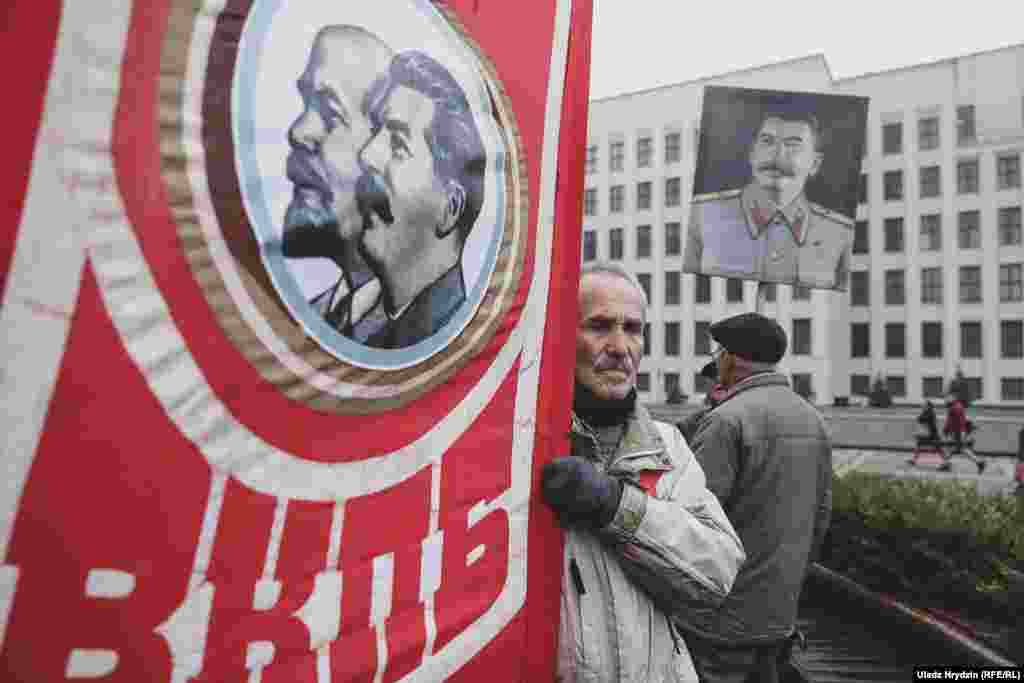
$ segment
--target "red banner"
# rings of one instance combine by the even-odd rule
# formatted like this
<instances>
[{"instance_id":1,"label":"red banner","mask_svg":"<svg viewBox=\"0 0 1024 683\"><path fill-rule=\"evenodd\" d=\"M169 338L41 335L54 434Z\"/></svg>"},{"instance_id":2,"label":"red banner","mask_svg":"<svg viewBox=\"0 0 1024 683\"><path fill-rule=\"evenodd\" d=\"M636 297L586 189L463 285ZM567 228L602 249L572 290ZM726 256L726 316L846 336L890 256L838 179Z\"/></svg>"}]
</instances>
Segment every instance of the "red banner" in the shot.
<instances>
[{"instance_id":1,"label":"red banner","mask_svg":"<svg viewBox=\"0 0 1024 683\"><path fill-rule=\"evenodd\" d=\"M0 678L5 681L326 681L551 680L554 676L561 563L560 534L536 493L540 465L565 449L574 351L571 343L578 277L582 156L586 135L591 4L589 0L326 3L319 0L113 1L104 5L38 0L6 8L0 52L13 65L12 138L2 176L8 199L0 213L0 270L4 452L0 500Z\"/></svg>"}]
</instances>

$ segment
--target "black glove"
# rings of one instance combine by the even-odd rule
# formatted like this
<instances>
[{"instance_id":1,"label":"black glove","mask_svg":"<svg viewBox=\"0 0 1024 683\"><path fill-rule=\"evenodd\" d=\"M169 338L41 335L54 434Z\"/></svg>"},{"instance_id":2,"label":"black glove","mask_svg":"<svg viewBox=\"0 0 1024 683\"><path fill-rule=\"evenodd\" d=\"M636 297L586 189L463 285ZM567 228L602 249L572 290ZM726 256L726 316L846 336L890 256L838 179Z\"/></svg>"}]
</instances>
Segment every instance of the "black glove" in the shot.
<instances>
[{"instance_id":1,"label":"black glove","mask_svg":"<svg viewBox=\"0 0 1024 683\"><path fill-rule=\"evenodd\" d=\"M600 472L592 462L580 456L566 456L557 458L545 465L542 471L542 491L546 502L569 524L589 524L601 529L613 520L622 495L622 483L611 476Z\"/></svg>"}]
</instances>

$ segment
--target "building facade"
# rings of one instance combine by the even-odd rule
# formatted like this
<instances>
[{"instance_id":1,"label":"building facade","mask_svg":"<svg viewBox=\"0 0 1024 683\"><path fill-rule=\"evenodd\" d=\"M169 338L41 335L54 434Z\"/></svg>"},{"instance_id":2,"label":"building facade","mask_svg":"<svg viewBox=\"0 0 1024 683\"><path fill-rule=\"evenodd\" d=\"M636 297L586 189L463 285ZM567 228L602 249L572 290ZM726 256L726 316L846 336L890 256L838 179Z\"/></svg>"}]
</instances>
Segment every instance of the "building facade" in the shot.
<instances>
[{"instance_id":1,"label":"building facade","mask_svg":"<svg viewBox=\"0 0 1024 683\"><path fill-rule=\"evenodd\" d=\"M755 309L757 283L681 273L695 162L703 86L716 85L859 95L871 98L848 292L769 286L760 311L777 319L789 335L791 345L783 364L798 390L823 404L845 397L863 398L877 377L884 378L896 401L914 403L941 396L957 369L966 376L977 402L1024 406L1024 257L1021 162L1024 151L1024 44L995 51L835 81L821 55L590 102L585 169L583 259L616 259L640 277L651 304L639 385L642 401L663 402L675 386L689 397L704 393L706 385L696 373L711 357L707 326L723 317Z\"/></svg>"}]
</instances>

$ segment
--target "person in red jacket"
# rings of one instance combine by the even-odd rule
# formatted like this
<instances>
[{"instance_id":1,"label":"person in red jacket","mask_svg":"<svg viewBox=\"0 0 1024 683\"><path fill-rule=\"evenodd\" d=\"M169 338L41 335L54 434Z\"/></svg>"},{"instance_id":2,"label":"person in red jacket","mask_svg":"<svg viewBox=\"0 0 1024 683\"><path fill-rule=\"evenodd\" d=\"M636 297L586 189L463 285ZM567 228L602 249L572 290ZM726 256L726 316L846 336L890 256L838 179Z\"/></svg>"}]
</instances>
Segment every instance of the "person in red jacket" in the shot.
<instances>
[{"instance_id":1,"label":"person in red jacket","mask_svg":"<svg viewBox=\"0 0 1024 683\"><path fill-rule=\"evenodd\" d=\"M949 395L947 402L948 412L943 431L946 435L950 436L954 443L952 450L943 449L944 463L940 466L939 471L951 471L951 464L952 456L957 454L964 455L973 461L980 475L984 470L987 463L973 451L973 438L964 440L974 429L967 418L964 403L954 395Z\"/></svg>"}]
</instances>

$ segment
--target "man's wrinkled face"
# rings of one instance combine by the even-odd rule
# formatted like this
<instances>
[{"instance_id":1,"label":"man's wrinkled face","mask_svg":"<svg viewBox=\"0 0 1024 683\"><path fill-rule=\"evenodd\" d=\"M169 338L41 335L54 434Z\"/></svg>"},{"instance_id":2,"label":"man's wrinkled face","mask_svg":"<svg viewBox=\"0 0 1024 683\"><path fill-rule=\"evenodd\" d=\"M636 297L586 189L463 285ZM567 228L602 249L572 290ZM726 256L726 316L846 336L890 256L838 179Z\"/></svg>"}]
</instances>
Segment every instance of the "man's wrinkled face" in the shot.
<instances>
[{"instance_id":1,"label":"man's wrinkled face","mask_svg":"<svg viewBox=\"0 0 1024 683\"><path fill-rule=\"evenodd\" d=\"M803 121L790 121L770 116L763 123L753 143L750 156L750 163L754 179L761 188L775 195L794 196L802 190L808 178L818 171L823 156L815 149L816 142L811 126Z\"/></svg>"},{"instance_id":2,"label":"man's wrinkled face","mask_svg":"<svg viewBox=\"0 0 1024 683\"><path fill-rule=\"evenodd\" d=\"M387 66L390 54L386 49L361 35L339 29L323 31L314 42L306 69L297 84L304 106L303 111L291 126L288 137L292 150L287 162L287 174L294 186L294 193L285 218L285 228L304 225L335 226L342 238L348 240L358 237L362 224L355 202L355 187L359 176L358 151L370 137L370 125L363 112L363 99L371 83Z\"/></svg>"},{"instance_id":3,"label":"man's wrinkled face","mask_svg":"<svg viewBox=\"0 0 1024 683\"><path fill-rule=\"evenodd\" d=\"M579 318L576 337L576 379L602 399L624 399L634 387L643 346L643 333L645 316L643 295L632 283L613 274L599 272L586 275L580 283L579 304Z\"/></svg>"},{"instance_id":4,"label":"man's wrinkled face","mask_svg":"<svg viewBox=\"0 0 1024 683\"><path fill-rule=\"evenodd\" d=\"M364 174L359 183L357 202L363 214L364 228L362 246L367 259L393 271L415 267L418 260L450 219L448 208L448 195L445 185L436 174L433 152L429 144L431 123L435 114L435 102L425 95L405 86L398 86L388 96L378 117L379 126L359 155Z\"/></svg>"}]
</instances>

